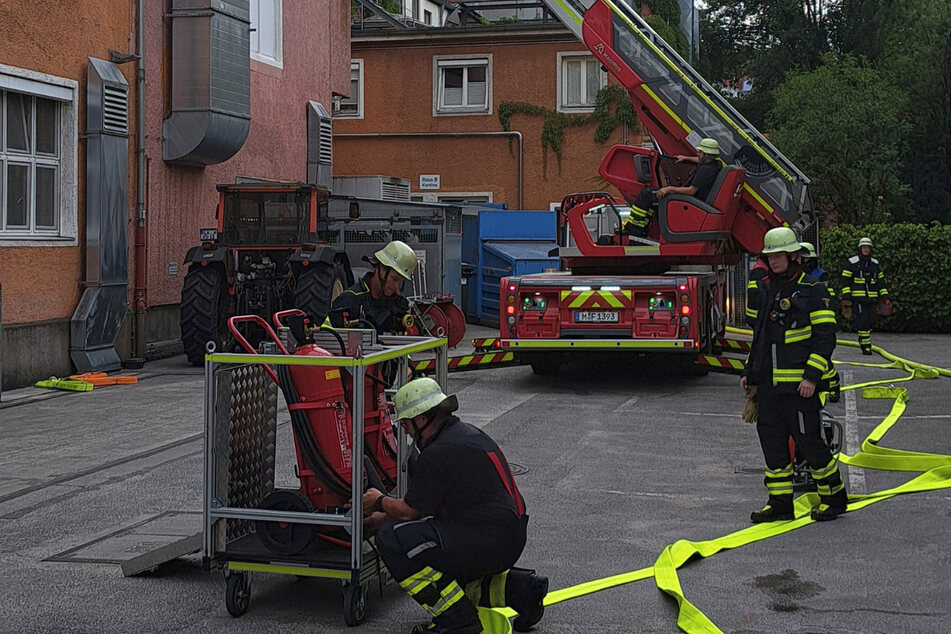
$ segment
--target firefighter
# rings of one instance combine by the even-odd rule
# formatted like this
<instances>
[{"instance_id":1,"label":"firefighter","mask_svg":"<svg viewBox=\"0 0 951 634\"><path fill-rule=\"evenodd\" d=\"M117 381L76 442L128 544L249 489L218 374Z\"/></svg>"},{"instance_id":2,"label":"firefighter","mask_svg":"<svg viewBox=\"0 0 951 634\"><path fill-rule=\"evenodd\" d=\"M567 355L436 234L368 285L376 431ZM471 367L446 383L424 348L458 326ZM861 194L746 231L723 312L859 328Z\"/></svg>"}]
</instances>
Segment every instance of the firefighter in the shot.
<instances>
[{"instance_id":1,"label":"firefighter","mask_svg":"<svg viewBox=\"0 0 951 634\"><path fill-rule=\"evenodd\" d=\"M842 270L842 287L840 296L842 313L846 319L852 319L858 334L859 344L864 355L871 355L871 330L876 304L880 302L890 310L891 304L879 261L871 256L872 242L870 238L864 237L858 242L859 254L848 259Z\"/></svg>"},{"instance_id":2,"label":"firefighter","mask_svg":"<svg viewBox=\"0 0 951 634\"><path fill-rule=\"evenodd\" d=\"M801 254L804 264L804 272L815 279L826 290L823 300L828 308L830 301L835 299L835 291L829 284L829 275L820 265L817 253L813 244L808 242L800 242L802 249ZM828 392L828 400L834 403L840 400L840 379L834 364L829 358L829 368L823 376L822 381Z\"/></svg>"},{"instance_id":3,"label":"firefighter","mask_svg":"<svg viewBox=\"0 0 951 634\"><path fill-rule=\"evenodd\" d=\"M696 148L697 156L676 155L677 162L694 162L698 166L683 187L667 186L656 189L647 186L640 192L631 206L630 215L622 228L622 234L645 237L650 219L658 204L658 199L670 194L686 195L705 201L719 173L721 166L719 160L719 144L714 138L704 138Z\"/></svg>"},{"instance_id":4,"label":"firefighter","mask_svg":"<svg viewBox=\"0 0 951 634\"><path fill-rule=\"evenodd\" d=\"M477 633L483 630L475 607L510 607L518 614L513 623L515 631L528 631L543 615L549 580L531 570L513 568L526 543L528 518L522 498L502 451L486 433L452 415L458 407L456 395L446 396L434 380L420 377L404 385L394 396L395 415L407 433L412 436L419 451L405 498L393 498L372 487L363 496L365 521L370 529L382 524L376 535L376 546L388 570L401 587L431 615L431 623L414 627L413 633Z\"/></svg>"},{"instance_id":5,"label":"firefighter","mask_svg":"<svg viewBox=\"0 0 951 634\"><path fill-rule=\"evenodd\" d=\"M411 280L417 263L415 252L404 242L396 240L389 243L371 257L365 259L373 266L372 270L334 300L329 318L332 326L339 327L355 322L357 327L372 326L379 334L402 330L402 320L409 311L408 301L400 294L404 282Z\"/></svg>"},{"instance_id":6,"label":"firefighter","mask_svg":"<svg viewBox=\"0 0 951 634\"><path fill-rule=\"evenodd\" d=\"M765 482L769 499L762 510L751 513L751 522L758 523L793 519L793 472L788 441L791 436L807 462L818 489L820 504L810 515L817 521L832 520L847 510L847 496L837 465L821 435L820 402L816 388L822 375L827 371L835 344L835 315L823 302L824 289L802 272L801 247L792 228L781 227L770 230L764 238L763 255L767 258L770 270L768 280L756 282L753 334L750 353L740 379L740 387L748 396L756 389L758 401L757 429L766 464Z\"/></svg>"}]
</instances>

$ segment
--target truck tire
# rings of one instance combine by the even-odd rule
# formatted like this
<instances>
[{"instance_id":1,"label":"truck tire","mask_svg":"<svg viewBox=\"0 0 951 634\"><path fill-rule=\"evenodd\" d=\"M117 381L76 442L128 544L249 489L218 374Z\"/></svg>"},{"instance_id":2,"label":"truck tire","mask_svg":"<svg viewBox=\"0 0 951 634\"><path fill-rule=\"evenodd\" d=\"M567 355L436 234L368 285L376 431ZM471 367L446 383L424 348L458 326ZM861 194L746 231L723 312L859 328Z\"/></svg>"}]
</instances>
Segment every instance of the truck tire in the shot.
<instances>
[{"instance_id":1,"label":"truck tire","mask_svg":"<svg viewBox=\"0 0 951 634\"><path fill-rule=\"evenodd\" d=\"M342 266L334 262L315 262L306 267L300 267L297 277L297 291L295 297L295 306L311 317L314 325L320 325L329 313L334 295L335 286L341 292L346 288L345 279L341 282L337 276L339 267L340 273L345 275Z\"/></svg>"},{"instance_id":2,"label":"truck tire","mask_svg":"<svg viewBox=\"0 0 951 634\"><path fill-rule=\"evenodd\" d=\"M184 281L180 311L181 340L189 363L195 366L203 365L207 341L213 341L217 351L222 352L229 346L231 337L227 327L230 297L224 272L220 266L201 266L193 263L189 268Z\"/></svg>"}]
</instances>

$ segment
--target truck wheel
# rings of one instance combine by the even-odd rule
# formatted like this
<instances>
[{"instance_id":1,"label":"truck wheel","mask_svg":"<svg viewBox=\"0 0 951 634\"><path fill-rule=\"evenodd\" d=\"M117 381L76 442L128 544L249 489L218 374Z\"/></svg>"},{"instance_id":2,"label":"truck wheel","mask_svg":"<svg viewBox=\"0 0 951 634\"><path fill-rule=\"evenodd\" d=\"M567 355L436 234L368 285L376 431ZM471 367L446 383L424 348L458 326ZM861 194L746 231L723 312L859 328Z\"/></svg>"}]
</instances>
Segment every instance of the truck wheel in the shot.
<instances>
[{"instance_id":1,"label":"truck wheel","mask_svg":"<svg viewBox=\"0 0 951 634\"><path fill-rule=\"evenodd\" d=\"M193 263L189 268L184 281L180 311L181 337L185 353L190 363L195 366L203 366L207 341L213 341L218 352L225 351L230 344L231 336L227 327L230 297L224 272L220 266L201 266Z\"/></svg>"},{"instance_id":2,"label":"truck wheel","mask_svg":"<svg viewBox=\"0 0 951 634\"><path fill-rule=\"evenodd\" d=\"M335 263L317 262L300 268L297 277L297 290L295 298L295 306L311 317L315 326L319 326L328 314L332 303L335 280Z\"/></svg>"},{"instance_id":3,"label":"truck wheel","mask_svg":"<svg viewBox=\"0 0 951 634\"><path fill-rule=\"evenodd\" d=\"M333 271L333 283L331 289L331 306L335 299L347 289L350 285L347 277L346 268L343 262L339 260L335 260Z\"/></svg>"}]
</instances>

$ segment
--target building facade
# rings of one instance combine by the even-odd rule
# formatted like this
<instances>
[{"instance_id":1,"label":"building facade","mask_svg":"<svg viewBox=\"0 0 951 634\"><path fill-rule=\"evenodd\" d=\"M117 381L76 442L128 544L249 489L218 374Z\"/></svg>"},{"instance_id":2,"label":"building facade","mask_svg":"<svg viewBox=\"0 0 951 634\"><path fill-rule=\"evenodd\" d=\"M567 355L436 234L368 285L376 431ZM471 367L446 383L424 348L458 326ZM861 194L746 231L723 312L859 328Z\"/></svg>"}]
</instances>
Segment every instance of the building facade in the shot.
<instances>
[{"instance_id":1,"label":"building facade","mask_svg":"<svg viewBox=\"0 0 951 634\"><path fill-rule=\"evenodd\" d=\"M113 345L121 358L156 354L178 342L178 305L185 272L181 262L188 248L198 242L199 227L215 226L216 184L232 182L239 177L307 181L307 111L316 102L330 110L335 99L349 94L349 0L244 0L144 2L109 0L15 0L0 4L0 111L4 117L0 129L0 265L3 387L8 390L49 376L70 374L77 347L77 316L87 312L86 336L101 325L97 313L86 306L90 287L125 292ZM120 213L114 233L103 232L105 209ZM126 151L99 152L98 135ZM102 111L101 129L88 126L87 113ZM139 117L139 82L144 78L144 117Z\"/></svg>"},{"instance_id":2,"label":"building facade","mask_svg":"<svg viewBox=\"0 0 951 634\"><path fill-rule=\"evenodd\" d=\"M639 130L617 125L605 143L595 142L596 121L564 126L560 153L544 147L543 140L552 134L544 129L546 120L567 121L563 116L591 117L598 92L608 83L607 75L586 48L556 21L544 24L520 23L463 28L353 32L352 41L350 98L343 100L334 121L335 175L383 175L409 179L414 200L507 203L510 208L549 209L570 192L600 190L606 186L597 173L598 164L612 143L641 141ZM509 133L500 119L500 112L508 117Z\"/></svg>"}]
</instances>

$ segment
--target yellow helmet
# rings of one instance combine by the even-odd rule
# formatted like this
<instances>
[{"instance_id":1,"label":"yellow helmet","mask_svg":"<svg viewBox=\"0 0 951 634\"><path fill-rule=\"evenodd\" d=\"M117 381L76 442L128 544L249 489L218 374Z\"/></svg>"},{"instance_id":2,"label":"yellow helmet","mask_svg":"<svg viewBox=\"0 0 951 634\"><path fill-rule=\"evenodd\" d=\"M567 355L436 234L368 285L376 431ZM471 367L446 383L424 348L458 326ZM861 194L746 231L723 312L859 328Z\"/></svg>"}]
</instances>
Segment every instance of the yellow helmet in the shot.
<instances>
[{"instance_id":1,"label":"yellow helmet","mask_svg":"<svg viewBox=\"0 0 951 634\"><path fill-rule=\"evenodd\" d=\"M711 156L719 156L719 145L716 139L710 138L704 138L696 148L699 151Z\"/></svg>"},{"instance_id":2,"label":"yellow helmet","mask_svg":"<svg viewBox=\"0 0 951 634\"><path fill-rule=\"evenodd\" d=\"M458 401L455 395L447 396L436 381L430 378L418 378L407 383L397 391L393 398L396 420L410 419L425 413L437 407L449 412L455 411L458 407Z\"/></svg>"},{"instance_id":3,"label":"yellow helmet","mask_svg":"<svg viewBox=\"0 0 951 634\"><path fill-rule=\"evenodd\" d=\"M414 250L403 242L398 240L394 240L389 243L382 249L374 253L375 260L385 266L391 268L407 280L411 279L417 263L417 259Z\"/></svg>"},{"instance_id":4,"label":"yellow helmet","mask_svg":"<svg viewBox=\"0 0 951 634\"><path fill-rule=\"evenodd\" d=\"M815 248L813 244L809 242L800 242L803 257L812 258L818 258Z\"/></svg>"},{"instance_id":5,"label":"yellow helmet","mask_svg":"<svg viewBox=\"0 0 951 634\"><path fill-rule=\"evenodd\" d=\"M762 252L763 255L784 252L791 254L799 252L802 248L793 230L788 227L778 227L770 230L764 235L764 246Z\"/></svg>"},{"instance_id":6,"label":"yellow helmet","mask_svg":"<svg viewBox=\"0 0 951 634\"><path fill-rule=\"evenodd\" d=\"M873 246L872 241L869 237L862 237L859 241L858 245L860 249L863 246L867 246L871 248Z\"/></svg>"}]
</instances>

